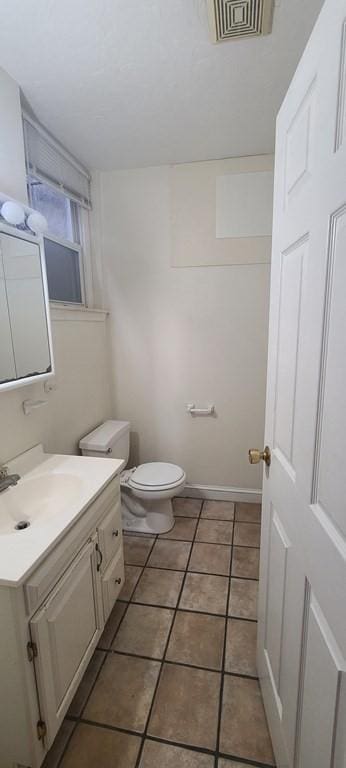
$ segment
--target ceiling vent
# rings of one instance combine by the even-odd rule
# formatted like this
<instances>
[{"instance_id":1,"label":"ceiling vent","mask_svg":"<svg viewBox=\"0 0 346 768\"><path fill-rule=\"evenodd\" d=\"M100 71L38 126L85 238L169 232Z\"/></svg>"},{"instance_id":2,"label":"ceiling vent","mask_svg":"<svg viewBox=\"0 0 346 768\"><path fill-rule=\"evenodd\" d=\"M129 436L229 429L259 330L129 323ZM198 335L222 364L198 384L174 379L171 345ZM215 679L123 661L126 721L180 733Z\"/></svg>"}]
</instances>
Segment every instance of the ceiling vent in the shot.
<instances>
[{"instance_id":1,"label":"ceiling vent","mask_svg":"<svg viewBox=\"0 0 346 768\"><path fill-rule=\"evenodd\" d=\"M219 42L232 39L239 39L244 37L264 35L270 33L272 25L273 5L273 0L207 0L211 31L213 42Z\"/></svg>"}]
</instances>

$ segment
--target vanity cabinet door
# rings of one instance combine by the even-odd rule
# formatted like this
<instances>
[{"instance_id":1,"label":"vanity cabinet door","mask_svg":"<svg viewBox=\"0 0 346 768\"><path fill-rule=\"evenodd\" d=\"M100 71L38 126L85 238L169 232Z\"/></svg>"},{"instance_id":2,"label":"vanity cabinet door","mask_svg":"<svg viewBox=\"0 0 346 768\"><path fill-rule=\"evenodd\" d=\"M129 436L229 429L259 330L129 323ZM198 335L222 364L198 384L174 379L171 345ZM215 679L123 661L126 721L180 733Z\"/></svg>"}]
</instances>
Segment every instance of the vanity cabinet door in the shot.
<instances>
[{"instance_id":1,"label":"vanity cabinet door","mask_svg":"<svg viewBox=\"0 0 346 768\"><path fill-rule=\"evenodd\" d=\"M122 531L121 508L120 496L119 498L106 515L98 526L98 530L99 544L103 557L101 568L102 572L106 570L109 563L122 546Z\"/></svg>"},{"instance_id":2,"label":"vanity cabinet door","mask_svg":"<svg viewBox=\"0 0 346 768\"><path fill-rule=\"evenodd\" d=\"M71 701L103 629L102 599L99 575L97 571L95 546L96 535L82 549L55 587L39 611L35 614L30 623L31 637L37 648L35 663L41 718L46 726L45 746L49 747L52 743Z\"/></svg>"},{"instance_id":3,"label":"vanity cabinet door","mask_svg":"<svg viewBox=\"0 0 346 768\"><path fill-rule=\"evenodd\" d=\"M112 560L102 578L103 605L104 609L104 620L106 622L112 610L122 588L123 588L125 579L124 572L124 558L122 548Z\"/></svg>"}]
</instances>

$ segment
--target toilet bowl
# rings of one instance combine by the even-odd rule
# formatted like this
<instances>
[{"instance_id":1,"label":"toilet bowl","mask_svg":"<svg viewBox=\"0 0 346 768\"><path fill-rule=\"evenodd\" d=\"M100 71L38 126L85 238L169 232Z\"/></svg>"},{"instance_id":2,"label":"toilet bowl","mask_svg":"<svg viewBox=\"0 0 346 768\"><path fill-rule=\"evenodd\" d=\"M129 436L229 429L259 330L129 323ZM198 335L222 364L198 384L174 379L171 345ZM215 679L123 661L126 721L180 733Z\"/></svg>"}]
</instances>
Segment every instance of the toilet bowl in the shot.
<instances>
[{"instance_id":1,"label":"toilet bowl","mask_svg":"<svg viewBox=\"0 0 346 768\"><path fill-rule=\"evenodd\" d=\"M175 464L162 462L149 462L130 469L125 469L120 475L123 529L128 531L157 534L169 532L174 524L172 498L177 495L183 490L186 480L185 470ZM83 455L107 457L122 459L127 463L129 456L130 422L108 420L83 438L79 445Z\"/></svg>"},{"instance_id":2,"label":"toilet bowl","mask_svg":"<svg viewBox=\"0 0 346 768\"><path fill-rule=\"evenodd\" d=\"M122 499L123 529L152 533L166 533L174 526L174 519L171 499L181 491L184 487L186 479L185 472L178 466L170 463L156 462L151 462L130 470L125 470L120 477Z\"/></svg>"}]
</instances>

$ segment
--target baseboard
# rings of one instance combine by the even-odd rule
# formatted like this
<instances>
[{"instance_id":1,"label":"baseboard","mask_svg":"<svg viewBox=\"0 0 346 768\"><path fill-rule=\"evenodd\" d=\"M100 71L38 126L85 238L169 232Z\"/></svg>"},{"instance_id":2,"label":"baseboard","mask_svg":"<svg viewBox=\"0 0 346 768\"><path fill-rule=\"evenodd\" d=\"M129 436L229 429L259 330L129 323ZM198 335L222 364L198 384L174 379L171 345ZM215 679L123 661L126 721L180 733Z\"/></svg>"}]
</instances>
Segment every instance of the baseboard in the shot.
<instances>
[{"instance_id":1,"label":"baseboard","mask_svg":"<svg viewBox=\"0 0 346 768\"><path fill-rule=\"evenodd\" d=\"M187 484L179 495L184 497L208 499L213 500L225 500L243 502L261 503L262 499L262 493L260 489L246 489L234 487L201 485L197 484Z\"/></svg>"}]
</instances>

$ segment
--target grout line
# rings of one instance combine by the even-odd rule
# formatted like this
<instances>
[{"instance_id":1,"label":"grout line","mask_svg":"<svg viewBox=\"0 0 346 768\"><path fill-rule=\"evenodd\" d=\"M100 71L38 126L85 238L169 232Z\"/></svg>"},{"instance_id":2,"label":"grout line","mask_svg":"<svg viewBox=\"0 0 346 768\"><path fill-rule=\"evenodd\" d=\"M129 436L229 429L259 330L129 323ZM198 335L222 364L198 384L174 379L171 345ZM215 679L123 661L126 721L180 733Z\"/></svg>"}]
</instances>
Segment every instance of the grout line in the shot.
<instances>
[{"instance_id":1,"label":"grout line","mask_svg":"<svg viewBox=\"0 0 346 768\"><path fill-rule=\"evenodd\" d=\"M230 601L231 582L233 558L233 548L235 524L233 524L232 532L231 553L229 569L228 584L227 595L226 612L224 634L224 639L221 669L221 679L219 697L219 703L217 727L216 740L216 746L214 764L215 768L218 768L220 747L221 725L223 709L223 701L224 679L227 644L228 622L229 607ZM236 515L236 506L234 506L234 515Z\"/></svg>"},{"instance_id":2,"label":"grout line","mask_svg":"<svg viewBox=\"0 0 346 768\"><path fill-rule=\"evenodd\" d=\"M151 661L162 663L163 661L163 657L149 656L143 654L111 648L105 649L98 648L101 652L111 655L116 655L142 659L142 660ZM202 666L198 664L193 664L188 662L165 658L165 664L166 664L200 670L220 674L221 672L221 667L214 667ZM248 678L256 680L259 680L259 676L232 671L230 672L225 669L224 675L235 677ZM215 618L225 618L227 617L213 616ZM180 613L179 608L177 613ZM116 634L119 633L117 629ZM120 623L119 628L120 630Z\"/></svg>"},{"instance_id":3,"label":"grout line","mask_svg":"<svg viewBox=\"0 0 346 768\"><path fill-rule=\"evenodd\" d=\"M166 655L175 623L178 608L185 583L193 548L193 544L195 539L199 521L204 505L204 501L203 501L200 508L198 518L195 518L197 521L191 546L184 574L180 588L178 598L174 609L174 613L170 629L167 638L164 650L160 669L154 692L148 714L144 732L142 738L142 743L137 758L135 768L139 768L140 763L147 733L156 698L166 659Z\"/></svg>"},{"instance_id":4,"label":"grout line","mask_svg":"<svg viewBox=\"0 0 346 768\"><path fill-rule=\"evenodd\" d=\"M220 546L225 547L235 546L236 547L248 549L253 549L260 550L260 546L256 546L247 544L241 544L237 543L232 545L231 542L225 543L217 541L200 539L195 540L195 536L192 540L183 539L167 538L163 538L159 537L159 541L171 541L184 543L183 542L202 544L211 544ZM213 522L218 522L217 520Z\"/></svg>"},{"instance_id":5,"label":"grout line","mask_svg":"<svg viewBox=\"0 0 346 768\"><path fill-rule=\"evenodd\" d=\"M224 618L226 617L246 621L257 623L257 618L254 619L242 616L232 614L222 613L212 613L207 611L203 611L178 607L177 610L189 613L196 613L208 616L215 617L220 617ZM175 606L169 605L163 605L155 603L146 603L132 600L130 601L119 601L128 603L130 602L135 605L140 605L145 607L162 608L176 610Z\"/></svg>"},{"instance_id":6,"label":"grout line","mask_svg":"<svg viewBox=\"0 0 346 768\"><path fill-rule=\"evenodd\" d=\"M254 759L251 760L237 755L231 754L224 752L219 753L219 758L225 758L228 760L236 761L238 763L242 765L246 768L246 766L250 766L250 768L275 768L275 766L271 764L261 762Z\"/></svg>"},{"instance_id":7,"label":"grout line","mask_svg":"<svg viewBox=\"0 0 346 768\"><path fill-rule=\"evenodd\" d=\"M162 570L172 572L185 572L186 568L182 568L174 567L170 568L162 566L157 566L149 565L145 566L133 563L126 562L125 565L129 565L133 567L140 567L144 569L144 567L154 570ZM222 573L218 572L207 571L189 570L188 573L201 575L206 576L220 576L225 578L229 578L229 574ZM252 577L244 576L239 576L232 574L232 579L237 579L249 581L258 581L260 580ZM186 542L182 542L192 544L192 542ZM230 550L232 545L229 545Z\"/></svg>"}]
</instances>

